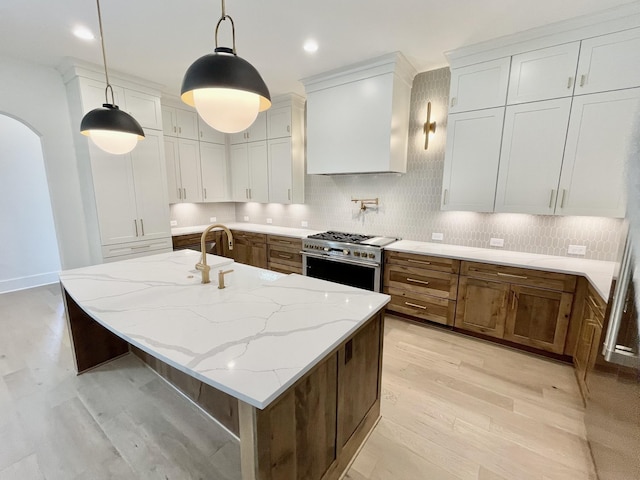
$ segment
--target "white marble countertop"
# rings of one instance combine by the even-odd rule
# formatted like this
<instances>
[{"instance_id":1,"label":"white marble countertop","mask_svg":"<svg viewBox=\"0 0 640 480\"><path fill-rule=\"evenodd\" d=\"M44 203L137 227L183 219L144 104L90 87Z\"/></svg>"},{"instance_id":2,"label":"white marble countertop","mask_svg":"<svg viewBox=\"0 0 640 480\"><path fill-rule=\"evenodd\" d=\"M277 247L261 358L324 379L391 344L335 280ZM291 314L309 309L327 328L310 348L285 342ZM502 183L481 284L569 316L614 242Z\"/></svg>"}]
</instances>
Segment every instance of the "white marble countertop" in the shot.
<instances>
[{"instance_id":1,"label":"white marble countertop","mask_svg":"<svg viewBox=\"0 0 640 480\"><path fill-rule=\"evenodd\" d=\"M310 235L321 233L322 231L307 229L275 226L249 223L235 222L223 223L230 229L258 233L291 237L296 238L305 238ZM172 236L196 233L202 233L208 225L199 225L188 227L175 227L171 229Z\"/></svg>"},{"instance_id":2,"label":"white marble countertop","mask_svg":"<svg viewBox=\"0 0 640 480\"><path fill-rule=\"evenodd\" d=\"M385 247L385 250L430 255L465 260L558 272L585 276L606 302L609 297L609 291L616 266L615 262L602 261L510 251L480 248L404 240L400 240Z\"/></svg>"},{"instance_id":3,"label":"white marble countertop","mask_svg":"<svg viewBox=\"0 0 640 480\"><path fill-rule=\"evenodd\" d=\"M387 295L354 288L294 274L285 275L237 263L230 259L208 255L208 262L212 267L210 284L200 284L200 273L193 268L201 254L190 249L65 271L60 274L61 281L68 293L92 318L130 343L204 382L258 408L263 409L390 301ZM234 269L225 277L227 289L217 289L217 268Z\"/></svg>"}]
</instances>

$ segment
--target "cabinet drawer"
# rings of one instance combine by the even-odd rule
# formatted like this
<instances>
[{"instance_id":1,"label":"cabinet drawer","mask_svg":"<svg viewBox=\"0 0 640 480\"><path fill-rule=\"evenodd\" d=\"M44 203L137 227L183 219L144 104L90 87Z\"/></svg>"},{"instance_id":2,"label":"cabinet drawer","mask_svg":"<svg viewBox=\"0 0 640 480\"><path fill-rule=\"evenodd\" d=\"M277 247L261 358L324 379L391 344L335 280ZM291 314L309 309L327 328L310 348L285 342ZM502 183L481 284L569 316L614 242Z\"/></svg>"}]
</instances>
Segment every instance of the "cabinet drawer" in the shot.
<instances>
[{"instance_id":1,"label":"cabinet drawer","mask_svg":"<svg viewBox=\"0 0 640 480\"><path fill-rule=\"evenodd\" d=\"M607 305L607 302L601 298L601 297L589 283L587 291L587 294L585 298L585 302L589 304L594 314L594 320L602 326Z\"/></svg>"},{"instance_id":2,"label":"cabinet drawer","mask_svg":"<svg viewBox=\"0 0 640 480\"><path fill-rule=\"evenodd\" d=\"M161 253L167 251L171 251L172 243L169 237L161 239L146 241L132 242L128 243L102 246L102 254L104 258L119 257L126 255L139 255Z\"/></svg>"},{"instance_id":3,"label":"cabinet drawer","mask_svg":"<svg viewBox=\"0 0 640 480\"><path fill-rule=\"evenodd\" d=\"M293 273L302 275L302 266L295 266L278 263L269 262L269 270L285 274L289 274Z\"/></svg>"},{"instance_id":4,"label":"cabinet drawer","mask_svg":"<svg viewBox=\"0 0 640 480\"><path fill-rule=\"evenodd\" d=\"M268 245L268 259L269 263L274 263L287 265L302 268L302 256L299 249Z\"/></svg>"},{"instance_id":5,"label":"cabinet drawer","mask_svg":"<svg viewBox=\"0 0 640 480\"><path fill-rule=\"evenodd\" d=\"M449 326L453 325L454 321L456 302L451 300L430 296L417 294L410 292L389 287L384 287L384 293L391 295L391 300L387 307L388 310L407 314L422 319L427 320Z\"/></svg>"},{"instance_id":6,"label":"cabinet drawer","mask_svg":"<svg viewBox=\"0 0 640 480\"><path fill-rule=\"evenodd\" d=\"M265 244L267 236L263 234L242 231L232 230L233 237L235 243L244 244Z\"/></svg>"},{"instance_id":7,"label":"cabinet drawer","mask_svg":"<svg viewBox=\"0 0 640 480\"><path fill-rule=\"evenodd\" d=\"M461 267L461 275L477 278L495 281L501 281L513 284L526 285L560 291L571 292L575 292L576 281L576 277L572 275L514 267L463 261Z\"/></svg>"},{"instance_id":8,"label":"cabinet drawer","mask_svg":"<svg viewBox=\"0 0 640 480\"><path fill-rule=\"evenodd\" d=\"M390 287L398 289L406 290L420 294L430 295L448 299L455 299L457 294L457 282L458 278L456 274L390 264L387 263L384 274L384 285Z\"/></svg>"},{"instance_id":9,"label":"cabinet drawer","mask_svg":"<svg viewBox=\"0 0 640 480\"><path fill-rule=\"evenodd\" d=\"M448 258L408 253L389 251L385 251L385 263L389 264L398 265L409 267L415 267L438 271L453 273L459 273L460 261Z\"/></svg>"},{"instance_id":10,"label":"cabinet drawer","mask_svg":"<svg viewBox=\"0 0 640 480\"><path fill-rule=\"evenodd\" d=\"M267 235L267 243L270 245L276 245L284 247L296 249L299 251L302 247L302 241L301 239L283 236Z\"/></svg>"},{"instance_id":11,"label":"cabinet drawer","mask_svg":"<svg viewBox=\"0 0 640 480\"><path fill-rule=\"evenodd\" d=\"M190 234L174 236L172 238L173 249L183 248L189 246L197 245L199 246L201 242L201 233L193 233L195 234ZM211 231L206 235L206 243L217 242L219 238L219 232Z\"/></svg>"}]
</instances>

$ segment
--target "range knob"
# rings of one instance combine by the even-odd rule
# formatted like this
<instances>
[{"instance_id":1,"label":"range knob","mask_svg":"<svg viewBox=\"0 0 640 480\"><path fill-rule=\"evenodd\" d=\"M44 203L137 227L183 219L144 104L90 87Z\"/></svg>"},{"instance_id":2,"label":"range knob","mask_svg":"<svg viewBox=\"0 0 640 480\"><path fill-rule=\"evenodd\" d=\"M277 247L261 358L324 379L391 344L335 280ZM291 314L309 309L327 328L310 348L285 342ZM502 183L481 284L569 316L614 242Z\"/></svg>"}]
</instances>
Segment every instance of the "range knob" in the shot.
<instances>
[{"instance_id":1,"label":"range knob","mask_svg":"<svg viewBox=\"0 0 640 480\"><path fill-rule=\"evenodd\" d=\"M323 250L327 252L331 251L330 250L330 248L328 247L324 247Z\"/></svg>"},{"instance_id":2,"label":"range knob","mask_svg":"<svg viewBox=\"0 0 640 480\"><path fill-rule=\"evenodd\" d=\"M375 253L369 253L368 256L370 258L375 258Z\"/></svg>"},{"instance_id":3,"label":"range knob","mask_svg":"<svg viewBox=\"0 0 640 480\"><path fill-rule=\"evenodd\" d=\"M359 257L360 257L360 252L358 251L354 251L354 256Z\"/></svg>"},{"instance_id":4,"label":"range knob","mask_svg":"<svg viewBox=\"0 0 640 480\"><path fill-rule=\"evenodd\" d=\"M343 249L342 252L345 255L349 255L350 253L351 252L347 249Z\"/></svg>"}]
</instances>

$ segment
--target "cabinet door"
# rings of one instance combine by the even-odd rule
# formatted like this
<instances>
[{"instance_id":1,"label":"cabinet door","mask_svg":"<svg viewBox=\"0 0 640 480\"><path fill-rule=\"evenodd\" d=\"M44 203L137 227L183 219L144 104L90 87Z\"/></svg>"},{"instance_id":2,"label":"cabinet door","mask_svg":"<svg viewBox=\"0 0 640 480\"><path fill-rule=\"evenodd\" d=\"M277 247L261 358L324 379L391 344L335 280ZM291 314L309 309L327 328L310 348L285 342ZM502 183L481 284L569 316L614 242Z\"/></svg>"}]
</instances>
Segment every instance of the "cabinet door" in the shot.
<instances>
[{"instance_id":1,"label":"cabinet door","mask_svg":"<svg viewBox=\"0 0 640 480\"><path fill-rule=\"evenodd\" d=\"M135 188L140 237L149 240L171 236L165 167L163 162L164 152L161 132L146 132L146 138L131 153L131 158Z\"/></svg>"},{"instance_id":2,"label":"cabinet door","mask_svg":"<svg viewBox=\"0 0 640 480\"><path fill-rule=\"evenodd\" d=\"M219 131L214 129L207 124L200 116L197 116L197 119L199 131L199 140L206 142L220 144L225 145L225 134Z\"/></svg>"},{"instance_id":3,"label":"cabinet door","mask_svg":"<svg viewBox=\"0 0 640 480\"><path fill-rule=\"evenodd\" d=\"M505 330L504 339L559 354L563 353L573 298L573 294L521 286L511 286L509 309Z\"/></svg>"},{"instance_id":4,"label":"cabinet door","mask_svg":"<svg viewBox=\"0 0 640 480\"><path fill-rule=\"evenodd\" d=\"M227 185L228 181L226 155L225 154L225 146L213 143L200 142L200 159L202 176L203 198L204 202L218 202L228 200Z\"/></svg>"},{"instance_id":5,"label":"cabinet door","mask_svg":"<svg viewBox=\"0 0 640 480\"><path fill-rule=\"evenodd\" d=\"M186 202L198 202L202 201L201 175L199 146L197 141L182 139L178 139L180 170L180 175L183 195L182 200Z\"/></svg>"},{"instance_id":6,"label":"cabinet door","mask_svg":"<svg viewBox=\"0 0 640 480\"><path fill-rule=\"evenodd\" d=\"M512 104L558 98L569 97L573 94L580 42L575 42L529 52L512 57L509 86L507 100L507 104Z\"/></svg>"},{"instance_id":7,"label":"cabinet door","mask_svg":"<svg viewBox=\"0 0 640 480\"><path fill-rule=\"evenodd\" d=\"M182 185L180 175L179 151L177 138L171 137L164 137L164 143L165 161L167 182L168 194L168 200L170 204L177 203L182 201Z\"/></svg>"},{"instance_id":8,"label":"cabinet door","mask_svg":"<svg viewBox=\"0 0 640 480\"><path fill-rule=\"evenodd\" d=\"M247 144L240 144L230 146L231 186L231 196L233 201L240 202L245 202L249 200L249 166Z\"/></svg>"},{"instance_id":9,"label":"cabinet door","mask_svg":"<svg viewBox=\"0 0 640 480\"><path fill-rule=\"evenodd\" d=\"M291 124L292 114L291 107L287 106L284 107L272 108L267 111L267 120L268 138L271 139L291 136Z\"/></svg>"},{"instance_id":10,"label":"cabinet door","mask_svg":"<svg viewBox=\"0 0 640 480\"><path fill-rule=\"evenodd\" d=\"M507 308L506 304L510 289L508 283L493 282L469 277L460 276L458 292L458 302L454 325L458 328L471 331L498 338L503 338L504 334Z\"/></svg>"},{"instance_id":11,"label":"cabinet door","mask_svg":"<svg viewBox=\"0 0 640 480\"><path fill-rule=\"evenodd\" d=\"M292 203L292 169L291 142L290 138L284 138L277 140L268 140L268 166L269 182L268 189L270 202L275 203L288 204Z\"/></svg>"},{"instance_id":12,"label":"cabinet door","mask_svg":"<svg viewBox=\"0 0 640 480\"><path fill-rule=\"evenodd\" d=\"M130 155L110 155L89 142L89 147L96 204L102 245L109 245L134 241L139 239L136 232L137 215L134 182Z\"/></svg>"},{"instance_id":13,"label":"cabinet door","mask_svg":"<svg viewBox=\"0 0 640 480\"><path fill-rule=\"evenodd\" d=\"M616 33L592 38L582 41L578 66L577 77L578 84L575 90L575 95L592 93L640 86L640 27Z\"/></svg>"},{"instance_id":14,"label":"cabinet door","mask_svg":"<svg viewBox=\"0 0 640 480\"><path fill-rule=\"evenodd\" d=\"M262 142L252 142L247 145L247 151L249 167L249 200L253 202L265 203L269 203L268 172L267 146L266 141Z\"/></svg>"},{"instance_id":15,"label":"cabinet door","mask_svg":"<svg viewBox=\"0 0 640 480\"><path fill-rule=\"evenodd\" d=\"M124 92L125 97L126 111L136 119L144 129L163 130L163 124L161 106L159 97L132 90L125 89Z\"/></svg>"},{"instance_id":16,"label":"cabinet door","mask_svg":"<svg viewBox=\"0 0 640 480\"><path fill-rule=\"evenodd\" d=\"M176 109L176 113L178 134L178 137L193 140L198 140L198 117L196 112L180 109Z\"/></svg>"},{"instance_id":17,"label":"cabinet door","mask_svg":"<svg viewBox=\"0 0 640 480\"><path fill-rule=\"evenodd\" d=\"M247 139L249 142L262 141L267 139L267 116L266 112L260 112L257 117L253 124L247 129Z\"/></svg>"},{"instance_id":18,"label":"cabinet door","mask_svg":"<svg viewBox=\"0 0 640 480\"><path fill-rule=\"evenodd\" d=\"M482 212L493 212L494 205L504 113L504 107L486 110L450 115L448 121L443 181L442 210L462 210Z\"/></svg>"},{"instance_id":19,"label":"cabinet door","mask_svg":"<svg viewBox=\"0 0 640 480\"><path fill-rule=\"evenodd\" d=\"M162 118L163 134L166 136L177 137L177 124L176 109L171 107L161 106Z\"/></svg>"},{"instance_id":20,"label":"cabinet door","mask_svg":"<svg viewBox=\"0 0 640 480\"><path fill-rule=\"evenodd\" d=\"M553 214L562 164L563 156L571 103L571 97L555 100L545 101L507 107L505 117L495 207L495 212L529 213L534 214Z\"/></svg>"},{"instance_id":21,"label":"cabinet door","mask_svg":"<svg viewBox=\"0 0 640 480\"><path fill-rule=\"evenodd\" d=\"M507 89L509 77L510 57L459 68L451 69L450 106L449 113L453 113L504 106L506 101Z\"/></svg>"},{"instance_id":22,"label":"cabinet door","mask_svg":"<svg viewBox=\"0 0 640 480\"><path fill-rule=\"evenodd\" d=\"M625 162L629 155L634 124L640 107L640 88L574 97L572 106L558 195L556 213L567 215L586 215L610 217L624 217L626 203L624 174Z\"/></svg>"}]
</instances>

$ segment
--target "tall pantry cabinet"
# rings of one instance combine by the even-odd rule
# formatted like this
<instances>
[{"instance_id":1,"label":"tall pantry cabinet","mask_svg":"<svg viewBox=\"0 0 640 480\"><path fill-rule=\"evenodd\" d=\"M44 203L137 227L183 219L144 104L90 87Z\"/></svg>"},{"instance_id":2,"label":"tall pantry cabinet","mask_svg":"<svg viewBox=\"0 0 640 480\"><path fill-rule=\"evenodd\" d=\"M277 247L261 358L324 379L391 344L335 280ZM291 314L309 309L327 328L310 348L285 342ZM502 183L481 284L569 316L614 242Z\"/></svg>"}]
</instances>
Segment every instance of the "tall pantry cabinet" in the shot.
<instances>
[{"instance_id":1,"label":"tall pantry cabinet","mask_svg":"<svg viewBox=\"0 0 640 480\"><path fill-rule=\"evenodd\" d=\"M108 154L95 146L89 138L80 134L80 123L85 113L105 103L104 91L106 86L102 71L96 66L75 62L62 65L61 70L66 87L74 133L74 139L81 182L86 221L93 262L98 263L169 251L172 245L170 229L161 112L159 91L151 87L145 82L129 77L111 76L116 104L123 110L131 114L141 125L145 132L145 137L130 154L118 155Z\"/></svg>"}]
</instances>

